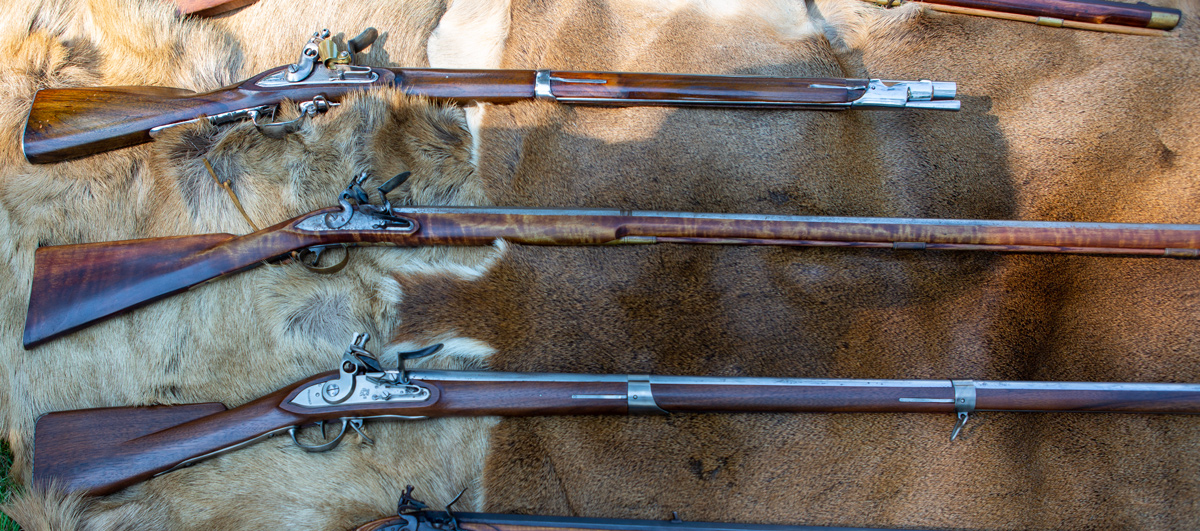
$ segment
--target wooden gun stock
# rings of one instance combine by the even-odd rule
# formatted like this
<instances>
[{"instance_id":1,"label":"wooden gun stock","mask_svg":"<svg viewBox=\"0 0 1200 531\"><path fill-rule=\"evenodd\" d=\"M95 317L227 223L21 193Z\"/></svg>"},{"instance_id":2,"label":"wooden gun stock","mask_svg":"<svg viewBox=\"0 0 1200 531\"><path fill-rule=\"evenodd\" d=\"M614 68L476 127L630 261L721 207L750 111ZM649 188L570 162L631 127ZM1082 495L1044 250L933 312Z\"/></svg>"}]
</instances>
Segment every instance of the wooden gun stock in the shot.
<instances>
[{"instance_id":1,"label":"wooden gun stock","mask_svg":"<svg viewBox=\"0 0 1200 531\"><path fill-rule=\"evenodd\" d=\"M371 205L354 207L349 213L336 207L319 210L244 236L216 234L38 248L23 342L26 348L205 282L255 266L266 260L315 246L366 244L400 246L445 245L488 245L500 238L517 244L576 245L671 243L800 246L829 246L915 250L960 250L1089 254L1191 258L1200 256L1200 225L1175 225L872 218L848 218L591 210L467 207L400 207L389 211ZM330 229L331 216L348 216L343 224Z\"/></svg>"},{"instance_id":2,"label":"wooden gun stock","mask_svg":"<svg viewBox=\"0 0 1200 531\"><path fill-rule=\"evenodd\" d=\"M215 124L251 117L250 111L269 112L285 99L300 101L310 100L318 95L334 103L347 93L362 87L333 83L304 85L297 87L260 86L258 82L287 68L283 67L266 71L242 83L203 93L175 88L146 86L45 89L36 92L22 138L22 150L30 163L54 163L150 142L159 129L191 122L206 117ZM372 69L389 83L394 75L386 69Z\"/></svg>"},{"instance_id":3,"label":"wooden gun stock","mask_svg":"<svg viewBox=\"0 0 1200 531\"><path fill-rule=\"evenodd\" d=\"M151 128L196 118L198 109L224 107L233 103L225 92L220 91L204 95L181 89L160 87L100 87L93 88L43 89L35 95L23 136L22 146L27 160L33 163L48 163L136 145L150 141Z\"/></svg>"},{"instance_id":4,"label":"wooden gun stock","mask_svg":"<svg viewBox=\"0 0 1200 531\"><path fill-rule=\"evenodd\" d=\"M111 493L170 470L192 459L236 446L303 422L302 417L279 408L281 400L295 385L231 410L219 403L190 404L173 406L123 407L89 409L49 413L39 418L35 426L34 481L57 479L67 490L81 490L97 495Z\"/></svg>"}]
</instances>

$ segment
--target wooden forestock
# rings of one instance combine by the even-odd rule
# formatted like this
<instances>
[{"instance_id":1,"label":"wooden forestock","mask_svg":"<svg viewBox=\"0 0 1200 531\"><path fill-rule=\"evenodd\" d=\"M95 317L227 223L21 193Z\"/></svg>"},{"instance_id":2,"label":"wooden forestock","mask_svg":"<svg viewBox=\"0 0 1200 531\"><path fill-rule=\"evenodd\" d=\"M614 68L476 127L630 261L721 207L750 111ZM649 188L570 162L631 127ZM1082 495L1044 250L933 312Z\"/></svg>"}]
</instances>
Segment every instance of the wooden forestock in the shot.
<instances>
[{"instance_id":1,"label":"wooden forestock","mask_svg":"<svg viewBox=\"0 0 1200 531\"><path fill-rule=\"evenodd\" d=\"M512 373L414 370L409 383L429 391L426 398L414 401L380 399L359 404L332 404L311 399L324 382L340 378L338 373L328 372L309 378L229 411L219 404L94 409L49 413L38 420L35 429L33 479L40 483L55 481L67 489L103 494L284 431L293 426L336 419L399 416L437 417L458 416L605 415L639 413L746 412L954 412L964 386L969 386L975 404L969 411L1074 411L1168 413L1200 413L1200 386L1189 384L973 381L969 380L854 380Z\"/></svg>"},{"instance_id":2,"label":"wooden forestock","mask_svg":"<svg viewBox=\"0 0 1200 531\"><path fill-rule=\"evenodd\" d=\"M507 103L535 99L535 70L372 69L379 79L369 83L309 83L277 86L263 85L263 79L281 71L284 67L270 70L244 82L206 93L163 87L106 87L45 89L36 93L23 136L23 152L30 163L52 163L150 142L151 130L208 116L220 121L231 113L264 106L273 108L285 100L308 101L320 95L334 103L353 91L394 84L409 94L462 103L474 102ZM864 95L867 81L842 79L590 72L550 72L549 85L555 99L572 104L706 106L740 107L825 105L847 103Z\"/></svg>"}]
</instances>

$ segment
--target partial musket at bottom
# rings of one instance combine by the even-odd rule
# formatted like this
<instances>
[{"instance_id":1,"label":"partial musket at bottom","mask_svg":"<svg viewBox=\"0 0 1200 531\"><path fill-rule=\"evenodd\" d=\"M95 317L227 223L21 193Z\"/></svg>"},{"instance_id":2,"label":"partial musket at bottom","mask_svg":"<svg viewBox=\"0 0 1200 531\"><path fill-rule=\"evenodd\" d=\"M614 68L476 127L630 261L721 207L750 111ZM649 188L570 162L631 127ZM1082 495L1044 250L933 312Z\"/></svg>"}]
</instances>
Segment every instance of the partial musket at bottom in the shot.
<instances>
[{"instance_id":1,"label":"partial musket at bottom","mask_svg":"<svg viewBox=\"0 0 1200 531\"><path fill-rule=\"evenodd\" d=\"M351 429L370 442L364 427L366 421L475 416L612 415L686 413L911 412L956 414L959 419L950 436L956 438L972 413L979 411L1040 411L1170 413L1200 413L1200 384L846 379L669 376L658 375L519 373L476 371L405 370L404 360L432 355L441 345L399 355L400 368L386 371L365 348L367 336L361 333L345 352L335 371L314 376L229 411L220 404L114 408L56 412L42 416L35 425L34 482L56 481L68 489L104 494L253 443L274 434L289 433L297 446L311 452L332 450ZM301 443L297 430L301 425L340 422L340 431L330 439L317 444Z\"/></svg>"},{"instance_id":2,"label":"partial musket at bottom","mask_svg":"<svg viewBox=\"0 0 1200 531\"><path fill-rule=\"evenodd\" d=\"M447 504L446 511L426 511L426 504L411 497L413 487L409 485L397 504L397 516L378 520L357 527L354 531L611 531L867 531L879 528L859 528L698 522L684 521L676 513L671 520L651 520L571 517L530 515L475 513L463 513L452 511L451 507L458 498Z\"/></svg>"}]
</instances>

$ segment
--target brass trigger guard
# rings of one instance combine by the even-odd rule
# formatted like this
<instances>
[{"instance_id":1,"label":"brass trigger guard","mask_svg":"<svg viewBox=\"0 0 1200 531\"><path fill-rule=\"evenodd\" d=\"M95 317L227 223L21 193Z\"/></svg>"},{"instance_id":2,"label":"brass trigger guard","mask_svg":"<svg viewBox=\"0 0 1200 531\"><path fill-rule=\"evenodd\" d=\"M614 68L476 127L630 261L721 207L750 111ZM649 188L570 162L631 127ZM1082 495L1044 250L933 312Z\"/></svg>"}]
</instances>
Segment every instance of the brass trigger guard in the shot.
<instances>
[{"instance_id":1,"label":"brass trigger guard","mask_svg":"<svg viewBox=\"0 0 1200 531\"><path fill-rule=\"evenodd\" d=\"M297 251L295 258L300 264L310 271L321 274L333 274L339 272L348 264L349 258L349 246L346 244L336 244L344 250L344 255L341 261L333 265L322 267L317 265L320 257L322 253L330 248L329 246L322 246L312 247ZM308 259L311 255L311 261Z\"/></svg>"}]
</instances>

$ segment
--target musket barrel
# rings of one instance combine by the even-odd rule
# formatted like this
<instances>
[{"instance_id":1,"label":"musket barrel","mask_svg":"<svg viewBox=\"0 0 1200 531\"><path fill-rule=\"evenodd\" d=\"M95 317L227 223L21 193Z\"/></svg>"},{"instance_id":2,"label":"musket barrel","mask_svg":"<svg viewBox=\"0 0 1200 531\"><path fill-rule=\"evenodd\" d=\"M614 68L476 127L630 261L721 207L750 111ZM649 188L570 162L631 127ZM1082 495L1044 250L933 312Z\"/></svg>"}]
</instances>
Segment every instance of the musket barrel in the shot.
<instances>
[{"instance_id":1,"label":"musket barrel","mask_svg":"<svg viewBox=\"0 0 1200 531\"><path fill-rule=\"evenodd\" d=\"M1167 249L1200 249L1200 225L1054 222L944 219L797 216L577 209L470 207L404 207L396 209L397 215L416 220L421 228L415 236L428 244L472 244L503 238L515 243L551 245L618 243L679 243L805 245L829 245L868 246L872 244L923 243L928 248L955 246L996 246L987 250L1013 250L1114 253L1127 248L1130 254L1161 254Z\"/></svg>"}]
</instances>

